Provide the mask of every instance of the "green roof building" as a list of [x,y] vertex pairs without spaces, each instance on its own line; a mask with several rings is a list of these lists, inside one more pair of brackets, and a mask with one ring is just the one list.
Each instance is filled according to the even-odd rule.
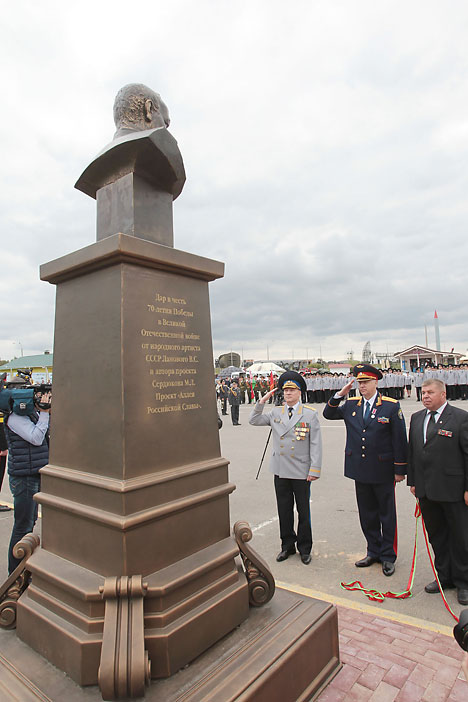
[[53,353],[38,354],[40,355],[22,356],[0,365],[0,374],[7,372],[7,379],[10,380],[17,374],[17,370],[27,368],[32,369],[32,377],[35,382],[51,382],[53,370]]

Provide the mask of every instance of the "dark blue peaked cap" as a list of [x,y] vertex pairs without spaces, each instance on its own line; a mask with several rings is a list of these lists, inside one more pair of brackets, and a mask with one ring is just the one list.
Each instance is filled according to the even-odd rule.
[[295,371],[285,371],[280,377],[278,381],[278,389],[282,390],[285,385],[287,387],[289,383],[293,384],[302,391],[306,391],[307,388],[306,383],[302,375]]

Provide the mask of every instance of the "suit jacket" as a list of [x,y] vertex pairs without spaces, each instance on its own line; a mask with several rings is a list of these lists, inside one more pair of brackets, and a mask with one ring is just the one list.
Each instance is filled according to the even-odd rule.
[[262,413],[266,405],[258,402],[253,409],[250,416],[249,423],[258,426],[271,425],[273,445],[270,467],[270,471],[281,478],[306,479],[309,474],[314,477],[320,477],[322,456],[322,446],[319,420],[316,410],[307,405],[299,404],[297,411],[290,420],[286,406],[275,407],[268,413]]
[[362,397],[349,398],[340,406],[341,399],[331,397],[324,409],[323,414],[325,418],[333,420],[344,419],[347,431],[345,453],[345,476],[363,483],[377,484],[394,481],[395,474],[406,475],[407,459],[407,442],[405,422],[399,403],[395,400],[378,393],[369,419],[364,424],[363,417]]
[[408,485],[415,486],[416,498],[426,496],[431,500],[445,502],[450,502],[463,500],[463,493],[468,490],[468,412],[447,404],[437,422],[437,434],[430,437],[424,445],[423,424],[428,410],[424,409],[412,415],[410,426],[409,447]]

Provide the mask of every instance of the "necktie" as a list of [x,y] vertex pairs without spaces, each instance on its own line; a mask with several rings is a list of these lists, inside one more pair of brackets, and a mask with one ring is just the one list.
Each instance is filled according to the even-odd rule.
[[365,424],[368,420],[370,415],[370,402],[366,401],[365,405],[364,416],[363,415],[364,422]]
[[289,418],[290,420],[293,414],[294,410],[294,408],[292,407],[288,407],[288,412]]
[[426,434],[426,442],[433,436],[436,434],[437,430],[436,426],[435,417],[437,413],[436,411],[431,411],[431,416],[427,425]]

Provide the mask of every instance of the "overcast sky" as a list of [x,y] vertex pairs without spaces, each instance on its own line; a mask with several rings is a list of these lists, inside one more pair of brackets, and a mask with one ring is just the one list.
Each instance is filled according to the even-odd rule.
[[434,347],[433,309],[439,313],[442,348],[467,353],[468,173],[468,7],[466,0],[292,0],[286,8],[284,0],[204,0],[137,3],[82,0],[78,3],[19,0],[3,9],[0,31],[2,101],[0,219],[2,269],[0,279],[0,359],[53,349],[54,287],[39,280],[38,266],[95,241],[95,201],[72,187],[92,158],[113,136],[112,106],[117,89],[130,82],[143,82],[161,94],[172,113],[170,131],[179,142],[188,180],[174,207],[176,248],[226,262],[225,279],[210,284],[215,356],[232,349],[252,358],[304,357],[344,358],[351,348],[358,359],[367,340],[374,351],[397,351],[416,343],[424,344],[427,324],[429,347]]

